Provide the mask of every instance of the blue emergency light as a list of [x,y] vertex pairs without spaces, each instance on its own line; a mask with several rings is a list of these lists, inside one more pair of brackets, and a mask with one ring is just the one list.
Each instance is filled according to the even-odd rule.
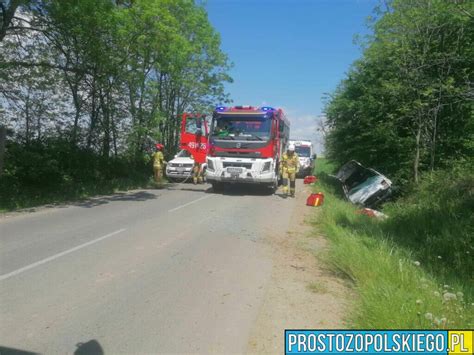
[[276,110],[272,107],[268,107],[264,106],[266,107],[261,107],[261,110],[266,111],[272,111]]

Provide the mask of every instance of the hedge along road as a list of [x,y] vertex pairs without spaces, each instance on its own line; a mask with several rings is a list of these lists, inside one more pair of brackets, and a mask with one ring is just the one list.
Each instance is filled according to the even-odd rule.
[[265,238],[274,233],[286,231],[296,203],[294,199],[286,199],[246,187],[229,189],[223,193],[213,193],[208,185],[198,186],[183,184],[160,190],[143,190],[97,198],[69,205],[0,217],[0,346],[42,353],[71,353],[77,349],[77,344],[96,340],[105,353],[200,352],[245,352],[260,307],[272,272],[272,258]]

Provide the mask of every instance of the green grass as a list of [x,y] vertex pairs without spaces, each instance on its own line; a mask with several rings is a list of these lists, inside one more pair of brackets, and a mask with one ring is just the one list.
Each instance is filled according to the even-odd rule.
[[[473,280],[472,259],[469,253],[473,246],[469,226],[471,215],[462,211],[472,196],[467,196],[458,207],[453,196],[443,194],[440,187],[430,195],[428,190],[434,186],[429,183],[413,191],[410,197],[387,205],[383,212],[390,216],[384,221],[357,214],[357,208],[343,199],[337,183],[327,175],[335,168],[322,158],[317,164],[318,183],[314,188],[325,193],[325,204],[320,208],[315,227],[330,239],[330,247],[324,258],[335,270],[350,279],[358,296],[348,320],[350,325],[355,328],[470,328],[474,327]],[[451,200],[444,202],[443,197]],[[444,219],[440,221],[440,212]]]
[[314,293],[319,294],[324,294],[328,292],[327,287],[323,284],[319,282],[312,282],[307,285],[308,290],[309,290]]

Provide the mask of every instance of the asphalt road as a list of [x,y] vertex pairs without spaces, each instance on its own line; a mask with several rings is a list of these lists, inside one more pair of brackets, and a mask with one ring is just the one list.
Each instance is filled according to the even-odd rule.
[[61,207],[43,208],[38,211],[0,218],[0,346],[45,354],[86,353],[100,349],[106,354],[124,353],[245,352],[272,270],[272,260],[264,239],[276,231],[286,231],[296,200],[283,198],[246,187],[229,189],[223,193],[214,193],[208,185],[200,186],[186,184],[173,186],[162,190],[142,190],[105,197]]

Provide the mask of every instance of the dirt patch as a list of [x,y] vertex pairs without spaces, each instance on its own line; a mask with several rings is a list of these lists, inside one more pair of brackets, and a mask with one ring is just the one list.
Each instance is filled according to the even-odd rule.
[[273,263],[272,276],[267,288],[265,297],[248,344],[248,353],[284,353],[284,329],[320,328],[345,328],[344,318],[346,313],[350,291],[342,279],[338,278],[331,273],[315,255],[322,252],[326,248],[327,240],[321,236],[314,236],[313,227],[307,222],[312,218],[317,218],[318,208],[305,207],[305,200],[310,191],[310,187],[300,184],[296,199],[289,230],[283,233],[272,234],[267,236],[267,242],[271,251]]

